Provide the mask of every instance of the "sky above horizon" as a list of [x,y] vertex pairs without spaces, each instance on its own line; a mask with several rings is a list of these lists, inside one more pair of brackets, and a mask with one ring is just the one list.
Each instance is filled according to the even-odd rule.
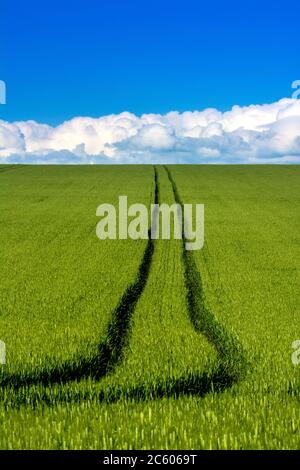
[[[88,0],[84,2],[58,1],[15,0],[1,4],[0,31],[0,80],[5,81],[7,88],[6,104],[0,107],[0,157],[13,159],[27,157],[30,161],[34,152],[49,156],[56,152],[64,152],[63,160],[92,155],[104,159],[123,154],[128,150],[134,158],[144,160],[155,148],[156,156],[174,151],[185,161],[192,158],[190,152],[218,159],[225,145],[227,152],[239,155],[244,159],[243,149],[255,139],[256,145],[262,132],[269,132],[264,141],[269,156],[270,145],[265,142],[278,132],[276,111],[288,108],[294,134],[285,137],[290,143],[283,152],[271,145],[274,158],[285,157],[298,158],[299,124],[300,113],[298,104],[281,100],[292,96],[291,82],[300,79],[299,60],[299,20],[300,6],[298,1],[282,2],[218,0],[210,3],[198,0],[104,1]],[[254,114],[259,114],[251,124],[234,112],[235,125],[228,124],[228,113],[239,106],[241,116],[245,116],[244,108],[253,113],[252,105],[258,105]],[[269,124],[265,121],[266,105],[273,105]],[[231,135],[238,131],[238,122],[248,134]],[[22,122],[31,120],[40,123],[25,126]],[[217,109],[212,117],[207,117],[211,108]],[[117,142],[118,151],[114,152],[112,148]],[[291,119],[291,108],[297,119]],[[270,127],[259,128],[261,123]]]
[[291,82],[299,78],[299,52],[300,46],[299,21],[300,5],[298,1],[282,2],[271,2],[252,0],[237,1],[161,0],[115,0],[107,1],[87,0],[83,2],[48,0],[15,0],[1,3],[0,37],[1,51],[0,79],[7,83],[7,105],[0,108],[1,118],[10,121],[31,119],[41,122],[56,125],[75,116],[99,117],[103,115],[128,111],[138,115],[145,113],[165,113],[175,110],[181,112],[214,107],[222,111],[229,110],[232,106],[270,103],[291,95]]

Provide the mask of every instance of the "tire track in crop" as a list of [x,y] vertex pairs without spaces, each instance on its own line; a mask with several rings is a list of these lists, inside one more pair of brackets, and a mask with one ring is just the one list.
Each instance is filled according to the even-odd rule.
[[[211,376],[211,384],[213,389],[226,388],[231,386],[243,378],[247,368],[247,361],[242,346],[217,320],[206,304],[201,274],[198,269],[193,251],[189,251],[185,249],[186,238],[183,227],[182,232],[182,255],[184,267],[185,284],[187,291],[187,300],[190,319],[196,331],[204,335],[214,346],[218,354],[219,362]],[[166,172],[169,180],[172,187],[175,201],[181,207],[183,212],[183,205],[175,182],[168,167],[164,166]]]
[[[195,371],[176,378],[154,380],[152,384],[137,383],[125,386],[111,385],[107,384],[103,387],[87,390],[65,390],[63,383],[89,378],[97,380],[114,370],[121,361],[129,340],[131,319],[138,301],[146,285],[150,271],[154,250],[155,241],[151,240],[150,229],[148,242],[138,272],[136,281],[127,288],[118,305],[114,311],[108,327],[105,340],[99,344],[97,352],[87,357],[80,357],[43,372],[16,374],[9,376],[0,376],[0,385],[10,387],[10,393],[6,394],[4,390],[3,402],[7,403],[11,406],[18,407],[24,404],[35,406],[39,403],[43,403],[49,406],[59,403],[79,402],[83,400],[95,400],[99,402],[113,403],[123,399],[145,400],[158,399],[165,397],[178,397],[184,395],[194,395],[200,397],[212,392],[222,392],[243,378],[247,364],[243,350],[238,341],[221,326],[206,305],[201,277],[194,258],[193,252],[185,250],[185,238],[183,232],[182,243],[182,257],[184,265],[184,273],[187,292],[188,313],[195,330],[206,337],[215,346],[219,359],[214,368],[207,371]],[[173,190],[175,201],[182,206],[176,185],[168,168],[164,167]],[[157,171],[154,166],[155,194],[155,203],[159,204],[159,188]],[[28,386],[39,384],[44,388],[31,388],[29,393]],[[55,383],[63,386],[54,390],[50,387]]]
[[[149,274],[153,256],[154,248],[154,243],[151,237],[151,226],[148,232],[148,241],[137,273],[136,280],[128,286],[112,314],[104,340],[98,346],[95,352],[85,356],[80,356],[60,364],[51,366],[47,369],[43,370],[25,371],[19,373],[7,374],[0,372],[0,386],[4,387],[12,385],[15,388],[37,384],[50,385],[57,383],[65,383],[71,381],[78,381],[85,378],[99,379],[107,374],[112,372],[121,361],[129,339],[131,319],[138,301],[146,285]],[[159,201],[159,191],[157,170],[154,166],[154,201],[157,205]]]

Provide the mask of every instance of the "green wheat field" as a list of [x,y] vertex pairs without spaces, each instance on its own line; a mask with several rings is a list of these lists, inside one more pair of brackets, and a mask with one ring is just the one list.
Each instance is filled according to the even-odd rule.
[[[137,166],[44,166],[0,165],[0,338],[6,344],[6,364],[0,366],[0,449],[300,449],[300,367],[292,363],[292,343],[300,337],[300,166]],[[149,207],[153,203],[205,204],[205,242],[203,250],[186,252],[182,240],[99,240],[96,235],[96,208],[104,202],[118,206],[119,195],[128,195],[128,204],[142,203]]]

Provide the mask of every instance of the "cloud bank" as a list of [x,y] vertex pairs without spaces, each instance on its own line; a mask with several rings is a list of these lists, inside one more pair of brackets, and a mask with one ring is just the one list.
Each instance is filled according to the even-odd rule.
[[114,163],[293,163],[300,163],[300,100],[286,98],[274,103],[263,105],[253,105],[245,107],[235,106],[229,111],[223,113],[215,109],[180,113],[176,111],[165,114],[145,114],[139,117],[129,112],[95,118],[77,117],[54,127],[32,121],[10,123],[0,120],[0,163],[75,164]]

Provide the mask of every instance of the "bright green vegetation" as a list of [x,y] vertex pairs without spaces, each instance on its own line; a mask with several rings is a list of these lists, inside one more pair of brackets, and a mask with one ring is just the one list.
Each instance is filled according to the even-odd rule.
[[24,371],[35,368],[43,369],[76,356],[82,356],[102,339],[112,312],[128,284],[134,280],[146,243],[145,241],[120,240],[117,244],[114,240],[99,241],[95,234],[95,225],[99,219],[96,215],[96,209],[103,201],[117,205],[119,193],[126,194],[130,204],[138,200],[149,206],[153,189],[153,169],[149,167],[142,168],[134,167],[129,181],[125,167],[117,167],[113,170],[109,167],[22,167],[1,174],[0,189],[0,257],[1,273],[0,296],[0,338],[6,342],[8,359],[5,372]]
[[[300,261],[300,169],[296,166],[181,166],[155,167],[150,166],[44,167],[0,167],[0,337],[7,345],[7,365],[1,367],[0,448],[207,449],[267,449],[300,448],[299,410],[300,370],[291,363],[292,342],[300,337],[299,265]],[[184,253],[182,241],[98,240],[95,233],[97,206],[105,201],[118,206],[118,195],[128,195],[129,203],[177,202],[205,204],[205,247],[200,251]]]

